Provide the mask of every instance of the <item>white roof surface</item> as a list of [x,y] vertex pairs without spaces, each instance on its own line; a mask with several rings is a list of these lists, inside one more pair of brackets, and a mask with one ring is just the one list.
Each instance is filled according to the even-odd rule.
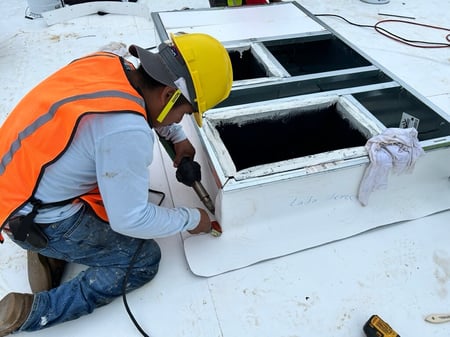
[[[346,239],[209,278],[195,276],[190,270],[183,251],[183,241],[180,235],[159,240],[163,254],[159,273],[153,281],[128,295],[128,302],[140,325],[151,336],[240,337],[336,337],[365,336],[361,328],[372,314],[378,314],[402,336],[431,336],[442,337],[450,335],[450,323],[433,325],[423,320],[430,313],[450,313],[450,213],[446,211],[420,219],[387,226]],[[27,1],[0,1],[0,84],[0,122],[26,92],[48,75],[75,58],[99,49],[113,41],[147,47],[157,44],[157,35],[152,22],[147,17],[118,15],[86,16],[49,26],[41,19],[29,20],[24,18]],[[352,26],[336,18],[322,18],[327,24],[407,84],[450,115],[450,49],[422,49],[406,46],[382,36],[370,29]],[[368,24],[391,17],[379,15],[378,12],[416,17],[415,21],[449,28],[450,6],[447,0],[403,1],[392,0],[388,5],[370,5],[357,0],[304,0],[298,2],[312,13],[331,13],[341,15],[354,22]],[[121,298],[83,318],[34,333],[24,333],[17,336],[140,336],[125,311]],[[7,239],[0,253],[0,297],[11,291],[29,292],[25,253]],[[166,205],[172,205],[170,185],[167,179],[174,179],[173,168],[157,156],[151,170],[160,178],[152,188],[167,191]],[[209,1],[173,1],[139,0],[140,4],[147,4],[151,12],[184,8],[209,8]],[[410,26],[399,26],[397,32],[410,34],[417,40],[445,41],[445,37],[450,31],[438,31]],[[220,251],[207,251],[204,258],[222,260]],[[83,267],[71,265],[65,278],[73,276]],[[190,189],[176,189],[187,197],[197,198]],[[274,246],[284,242],[272,242]]]

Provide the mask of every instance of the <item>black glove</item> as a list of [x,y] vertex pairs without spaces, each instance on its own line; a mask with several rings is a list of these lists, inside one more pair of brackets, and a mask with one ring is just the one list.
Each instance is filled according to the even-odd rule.
[[185,156],[181,161],[177,168],[176,175],[177,180],[182,183],[190,187],[194,184],[195,181],[201,181],[201,168],[199,163]]

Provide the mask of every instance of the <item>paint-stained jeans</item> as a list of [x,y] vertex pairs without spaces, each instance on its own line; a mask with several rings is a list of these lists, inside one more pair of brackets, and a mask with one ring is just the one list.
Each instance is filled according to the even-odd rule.
[[[37,251],[42,255],[90,266],[74,278],[49,291],[42,292],[35,294],[32,311],[19,331],[36,331],[60,323],[74,319],[92,312],[96,308],[109,303],[115,298],[121,295],[124,279],[131,260],[137,249],[143,240],[129,237],[114,232],[109,225],[98,219],[86,205],[78,213],[67,219],[49,226],[43,230],[49,238],[49,246]],[[127,292],[137,288],[152,280],[157,272],[161,254],[158,244],[153,240],[145,240],[128,277],[127,286]],[[31,248],[25,243],[15,242],[25,249]]]

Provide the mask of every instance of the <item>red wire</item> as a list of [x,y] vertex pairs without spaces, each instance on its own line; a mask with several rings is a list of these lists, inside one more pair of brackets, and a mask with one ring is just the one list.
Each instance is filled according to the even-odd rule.
[[[438,26],[425,24],[402,20],[394,19],[387,19],[385,20],[380,20],[374,25],[374,29],[379,33],[387,37],[399,42],[412,46],[422,48],[449,48],[450,44],[446,43],[434,42],[419,41],[409,40],[393,33],[389,31],[384,28],[380,27],[381,24],[388,23],[401,23],[414,25],[433,29],[442,30],[450,32],[450,29]],[[446,40],[450,42],[450,33],[445,36]]]

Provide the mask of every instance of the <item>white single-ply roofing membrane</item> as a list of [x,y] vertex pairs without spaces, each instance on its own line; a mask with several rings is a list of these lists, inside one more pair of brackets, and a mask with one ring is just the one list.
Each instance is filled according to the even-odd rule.
[[[310,218],[294,230],[295,219],[283,218],[283,212],[259,213],[260,231],[251,218],[247,229],[244,221],[239,228],[225,227],[222,237],[176,235],[157,240],[163,250],[159,272],[153,281],[128,295],[128,302],[138,322],[150,336],[237,337],[365,336],[362,327],[372,314],[378,314],[402,336],[449,336],[450,323],[430,324],[423,319],[431,313],[450,313],[450,212],[443,209],[450,193],[449,185],[450,168],[442,164],[441,183],[432,187],[440,190],[434,194],[425,185],[422,192],[430,195],[429,203],[418,204],[415,220],[398,222],[363,232],[356,230],[342,235],[326,222],[338,211],[328,208],[329,213]],[[115,42],[149,47],[158,44],[159,37],[150,15],[111,14],[74,16],[50,25],[42,18],[32,20],[24,18],[28,1],[1,1],[0,40],[0,122],[4,119],[25,93],[51,73],[72,60]],[[449,120],[450,108],[450,48],[415,48],[392,40],[370,29],[353,26],[336,17],[320,17],[326,24],[431,103]],[[443,27],[447,30],[390,22],[385,26],[412,39],[444,42],[449,28],[449,4],[443,0],[420,2],[391,0],[387,5],[371,5],[358,0],[304,0],[297,2],[313,14],[326,13],[340,15],[355,23],[372,25],[379,20],[410,17],[409,21]],[[82,318],[37,332],[17,334],[19,336],[141,336],[126,313],[122,300],[118,299]],[[163,149],[158,151],[151,166],[152,188],[166,192],[165,206],[181,205],[202,207],[193,190],[176,182],[174,169]],[[29,292],[25,253],[6,238],[0,249],[0,297],[12,291]],[[209,8],[209,1],[170,1],[138,0],[139,5],[148,8],[148,13],[182,9],[186,7],[203,11]],[[333,196],[332,188],[320,189],[329,180],[318,175],[311,184],[312,194],[293,193],[295,206],[306,211],[314,199],[324,195]],[[239,212],[249,209],[252,199],[263,199],[256,188],[241,204],[227,198],[225,219],[250,216]],[[189,119],[182,122],[198,151],[197,158],[205,171],[210,167],[204,149]],[[365,212],[345,214],[365,228],[378,215]],[[220,23],[220,11],[215,9],[213,22],[178,22],[184,30]],[[196,266],[209,272],[195,272],[186,253],[185,244],[195,251]],[[320,238],[300,251],[289,248],[315,235]],[[389,189],[374,192],[369,202],[389,198]],[[70,264],[64,278],[69,280],[84,267]],[[220,31],[224,39],[235,40],[233,26]],[[337,208],[346,203],[344,194],[335,194]],[[343,173],[337,177],[342,187],[351,177]],[[274,184],[272,191],[275,205],[281,192]],[[416,169],[424,176],[428,175],[419,158]],[[213,192],[214,180],[209,178],[204,185]],[[395,200],[400,211],[406,208],[399,196]],[[270,24],[276,34],[275,16]],[[440,162],[440,158],[429,157],[431,162]],[[257,240],[266,242],[265,248],[257,244]],[[411,202],[409,195],[404,202]]]

